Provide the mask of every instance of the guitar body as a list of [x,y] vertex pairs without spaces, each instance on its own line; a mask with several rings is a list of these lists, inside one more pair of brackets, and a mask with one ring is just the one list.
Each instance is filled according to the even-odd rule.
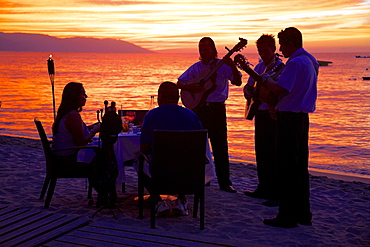
[[278,101],[278,97],[268,88],[264,86],[261,86],[259,91],[258,98],[264,103],[268,104],[270,106],[275,107]]
[[[246,119],[251,120],[252,120],[261,102],[265,103],[269,105],[269,110],[270,112],[275,111],[275,107],[278,101],[278,96],[275,95],[270,89],[265,86],[262,85],[262,79],[260,75],[255,71],[246,63],[245,58],[241,55],[239,54],[234,57],[234,62],[238,65],[246,72],[255,80],[257,84],[253,95],[253,102],[249,105],[247,104],[248,108],[246,108],[246,112],[248,112],[248,116],[246,113]],[[277,119],[275,117],[271,116],[273,119]]]
[[186,108],[192,109],[192,110],[198,106],[205,104],[207,98],[210,93],[216,89],[216,84],[211,81],[212,80],[202,81],[211,71],[209,68],[204,68],[201,72],[198,76],[198,77],[190,81],[188,81],[188,84],[194,84],[199,83],[203,86],[201,91],[197,92],[193,92],[189,90],[182,89],[180,94],[182,102]]
[[261,102],[259,100],[255,100],[252,98],[251,98],[247,100],[247,102],[245,114],[245,118],[248,120],[253,120],[254,117],[257,112],[259,106]]

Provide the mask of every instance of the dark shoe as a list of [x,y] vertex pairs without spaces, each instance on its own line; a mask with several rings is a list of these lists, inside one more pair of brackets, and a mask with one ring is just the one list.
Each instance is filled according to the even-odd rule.
[[312,226],[312,221],[311,220],[307,220],[303,219],[304,220],[298,220],[298,224],[303,225]]
[[98,193],[97,197],[96,206],[97,208],[104,207],[108,207],[109,205],[109,198],[108,193]]
[[236,191],[232,186],[229,185],[227,186],[220,187],[220,189],[226,192],[233,193],[237,193],[237,189]]
[[254,198],[268,199],[270,197],[266,194],[261,192],[262,191],[257,189],[254,191],[244,191],[244,195]]
[[312,224],[312,213],[310,213],[312,212],[301,215],[298,219],[298,223],[301,225],[307,225],[311,226]]
[[288,228],[292,228],[297,227],[297,222],[290,220],[282,219],[282,218],[275,217],[271,219],[266,219],[262,222],[266,225],[272,226],[275,227]]
[[262,205],[270,207],[278,207],[280,204],[280,200],[271,200],[273,199],[262,202]]
[[298,220],[297,220],[299,224],[303,225],[307,225],[311,226],[312,224],[312,213],[310,212],[305,212],[307,213],[302,213],[298,216]]

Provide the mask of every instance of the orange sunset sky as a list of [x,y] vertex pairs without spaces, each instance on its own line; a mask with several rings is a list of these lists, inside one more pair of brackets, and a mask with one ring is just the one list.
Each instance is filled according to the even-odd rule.
[[44,34],[60,38],[75,37],[112,38],[127,41],[148,49],[159,52],[197,52],[197,43],[202,36],[209,36],[214,39],[220,51],[225,46],[231,47],[238,42],[238,37],[246,38],[249,42],[246,52],[255,52],[254,44],[256,39],[263,33],[271,33],[276,35],[281,29],[291,26],[299,28],[303,32],[304,47],[311,52],[355,52],[370,53],[370,0],[216,0],[130,0],[126,1],[114,0],[64,0],[60,1],[42,0],[0,0],[0,31],[7,33],[19,32],[23,33]]

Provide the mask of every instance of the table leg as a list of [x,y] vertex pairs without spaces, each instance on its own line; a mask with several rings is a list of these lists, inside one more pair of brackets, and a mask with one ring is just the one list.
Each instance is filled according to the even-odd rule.
[[127,192],[125,190],[125,182],[122,182],[122,193],[123,193]]

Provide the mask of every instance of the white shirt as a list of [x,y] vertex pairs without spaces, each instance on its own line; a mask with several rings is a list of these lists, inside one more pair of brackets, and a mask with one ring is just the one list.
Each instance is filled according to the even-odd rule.
[[[229,81],[233,81],[233,73],[231,68],[228,65],[224,64],[217,70],[216,87],[216,89],[207,96],[206,102],[221,102],[226,101],[228,97],[229,87]],[[207,68],[212,69],[211,67],[212,61],[207,65],[202,62],[204,61],[199,61],[188,68],[178,79],[186,81],[192,80],[198,77],[202,70]],[[218,64],[222,59],[217,59]]]
[[278,85],[286,89],[288,93],[279,96],[278,102],[276,106],[277,110],[281,111],[302,112],[307,113],[314,112],[316,108],[318,69],[318,63],[314,57],[302,48],[301,48],[294,52],[288,60],[285,68],[277,82]]
[[[72,134],[68,131],[66,127],[65,122],[66,119],[69,114],[66,114],[61,120],[58,127],[58,133],[54,136],[53,137],[52,145],[53,149],[56,149],[73,147],[77,146],[74,142]],[[76,151],[74,150],[64,150],[66,151],[62,151],[55,153],[58,155],[64,156],[72,154]],[[84,131],[85,136],[89,133],[86,125],[83,121]]]

